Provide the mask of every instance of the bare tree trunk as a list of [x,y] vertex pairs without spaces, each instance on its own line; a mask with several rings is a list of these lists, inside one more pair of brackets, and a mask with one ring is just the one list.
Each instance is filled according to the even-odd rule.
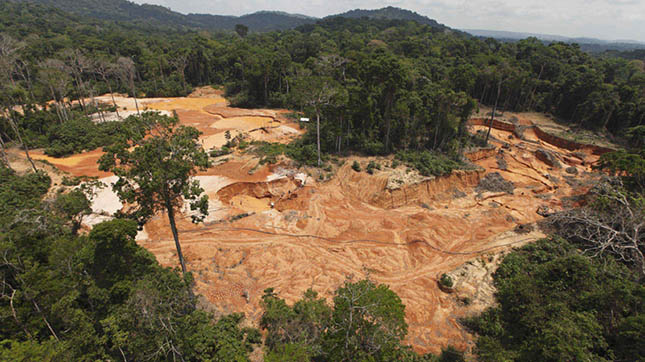
[[137,114],[140,115],[140,112],[137,100],[136,93],[136,89],[134,84],[134,80],[131,80],[131,87],[133,94],[133,98],[135,103],[136,111],[137,109]]
[[317,122],[317,144],[318,162],[318,166],[319,168],[322,164],[321,155],[320,136],[320,111],[318,110],[316,110]]
[[0,151],[2,158],[3,162],[5,163],[6,167],[11,169],[11,167],[9,161],[8,156],[6,152],[6,146],[0,135]]
[[488,142],[492,127],[495,115],[497,109],[498,101],[500,96],[501,90],[501,79],[498,84],[498,90],[495,103],[493,109],[491,116],[491,118],[485,140],[485,144],[488,144]]
[[176,225],[175,220],[174,210],[169,200],[166,200],[166,207],[168,214],[169,221],[171,228],[175,244],[183,275],[187,271],[179,240],[178,233]]
[[391,91],[389,95],[388,93],[386,109],[386,136],[385,149],[386,153],[389,152],[391,125],[391,111],[394,94]]
[[38,171],[34,163],[29,154],[27,145],[23,142],[23,141],[16,123],[13,119],[13,116],[10,109],[7,109],[9,113],[10,116],[8,118],[9,122],[17,136],[20,143],[25,153],[26,157],[30,163],[34,171],[35,172],[39,172]]
[[[538,85],[537,86],[537,82],[534,87],[532,89],[528,97],[527,102],[528,107],[526,107],[526,110],[530,110],[532,108],[533,98],[533,97]],[[544,66],[545,65],[541,65],[541,67],[537,80],[538,83],[541,78],[543,72]]]
[[497,112],[497,103],[499,100],[499,94],[501,93],[502,89],[502,81],[500,81],[497,85],[497,96],[495,99],[495,104],[493,107],[493,112],[490,117],[490,122],[488,125],[488,132],[486,132],[486,140],[485,144],[488,144],[488,139],[490,136],[490,131],[492,127],[493,129],[493,122],[495,119],[495,112]]
[[60,121],[60,123],[63,123],[63,114],[59,103],[55,93],[53,87],[49,86],[53,101],[54,100],[55,103],[55,107],[57,115]]
[[120,116],[118,112],[118,106],[115,100],[113,91],[110,83],[107,78],[105,74],[101,74],[101,75],[103,79],[106,83],[108,87],[109,92],[114,105],[117,118],[120,118]]

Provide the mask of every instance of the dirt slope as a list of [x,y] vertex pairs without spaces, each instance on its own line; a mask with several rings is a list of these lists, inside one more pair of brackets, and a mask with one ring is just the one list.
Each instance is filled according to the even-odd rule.
[[[408,174],[403,166],[393,169],[386,167],[372,175],[354,172],[349,166],[355,158],[347,160],[330,181],[318,183],[303,170],[296,170],[287,162],[271,167],[257,167],[258,160],[246,155],[230,155],[228,160],[199,175],[199,179],[210,197],[210,216],[204,224],[192,225],[186,212],[179,222],[180,236],[188,267],[195,275],[198,290],[221,312],[244,312],[251,321],[257,322],[262,311],[259,304],[264,289],[272,287],[290,302],[300,298],[305,289],[312,288],[328,298],[349,274],[359,279],[368,276],[380,283],[387,283],[402,299],[406,306],[406,317],[410,327],[408,341],[419,352],[437,352],[449,343],[463,350],[472,347],[472,338],[457,322],[458,317],[484,309],[492,299],[492,290],[477,286],[490,279],[491,267],[469,269],[462,266],[479,258],[542,237],[538,231],[522,234],[512,231],[520,224],[534,223],[543,217],[537,213],[560,209],[572,196],[586,192],[590,166],[599,157],[586,150],[574,152],[543,142],[529,129],[521,140],[511,132],[493,129],[494,148],[469,155],[482,170],[462,171],[440,178],[410,177],[397,183],[393,181]],[[201,129],[206,147],[222,145],[224,131],[247,133],[251,138],[285,142],[301,133],[299,127],[286,121],[285,111],[230,109],[216,92],[201,88],[193,97],[140,102],[147,108],[177,112],[181,122]],[[140,244],[152,252],[164,266],[177,266],[176,252],[165,215],[156,215],[138,237]],[[101,153],[96,151],[61,159],[52,159],[38,153],[34,157],[47,160],[61,169],[76,175],[109,176],[97,171],[95,163]],[[475,190],[481,179],[490,172],[497,172],[505,179],[514,182],[514,193]],[[462,273],[456,293],[445,293],[438,288],[437,280],[443,272]],[[541,149],[559,162],[560,168],[546,164]],[[464,295],[477,301],[465,307],[458,301]],[[112,205],[109,194],[101,202]],[[472,126],[474,133],[484,127]],[[355,159],[366,164],[368,159]],[[131,101],[119,98],[118,103]]]

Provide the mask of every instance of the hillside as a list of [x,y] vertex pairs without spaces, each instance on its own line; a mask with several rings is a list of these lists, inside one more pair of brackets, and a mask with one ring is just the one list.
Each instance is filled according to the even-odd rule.
[[263,11],[238,17],[206,14],[191,14],[185,15],[171,10],[162,6],[144,4],[139,5],[126,0],[13,0],[13,2],[22,3],[27,2],[54,7],[78,15],[105,20],[129,22],[134,22],[173,27],[184,27],[199,28],[211,30],[233,30],[236,24],[242,24],[248,27],[252,31],[266,31],[290,29],[304,24],[313,23],[317,19],[299,15],[294,15],[282,12],[273,12]]
[[451,28],[439,23],[435,20],[408,10],[390,6],[381,9],[369,10],[357,9],[336,15],[332,15],[326,18],[340,17],[360,19],[361,18],[395,20],[408,20],[415,21],[420,24],[428,25],[434,28],[440,28],[446,30],[452,30]]
[[[230,16],[206,14],[182,14],[162,6],[145,4],[141,5],[125,0],[9,0],[18,3],[28,2],[56,8],[77,15],[112,21],[133,22],[159,26],[199,28],[203,29],[232,31],[238,23],[244,25],[254,32],[262,32],[292,29],[302,25],[316,23],[319,19],[302,15],[276,11],[261,11],[241,16]],[[390,6],[385,8],[374,10],[366,10],[356,9],[341,14],[328,16],[324,19],[339,17],[353,19],[364,18],[390,20],[409,20],[443,30],[452,30],[452,29],[434,20],[411,11]]]

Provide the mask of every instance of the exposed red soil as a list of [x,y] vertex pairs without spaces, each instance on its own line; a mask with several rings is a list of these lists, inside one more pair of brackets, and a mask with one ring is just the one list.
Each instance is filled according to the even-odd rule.
[[[458,318],[475,311],[457,307],[454,295],[440,291],[437,283],[438,275],[458,268],[466,262],[484,253],[494,253],[514,245],[535,239],[537,234],[528,236],[511,233],[518,224],[533,223],[543,218],[535,212],[541,207],[558,210],[566,197],[586,192],[587,187],[565,182],[565,167],[574,166],[580,171],[577,180],[586,181],[590,165],[598,158],[590,148],[581,148],[575,152],[555,146],[542,139],[529,129],[523,141],[507,130],[492,129],[495,148],[470,153],[469,158],[484,170],[460,171],[445,177],[422,179],[412,183],[406,181],[393,188],[391,180],[394,174],[405,174],[401,166],[396,170],[386,167],[372,175],[354,172],[349,166],[355,158],[349,158],[330,181],[316,182],[283,163],[279,166],[258,166],[256,157],[230,154],[230,161],[213,167],[200,175],[211,200],[211,217],[203,224],[193,225],[187,215],[179,219],[180,238],[188,267],[195,275],[197,291],[202,294],[221,312],[244,312],[252,322],[257,322],[262,312],[260,301],[264,289],[272,287],[289,302],[297,301],[309,287],[328,298],[349,274],[359,279],[368,276],[377,282],[388,284],[404,301],[409,329],[407,341],[419,352],[439,352],[443,346],[453,345],[460,349],[470,349],[473,338],[457,322]],[[194,125],[205,132],[224,117],[268,116],[271,112],[225,109],[220,99],[214,106],[198,105],[198,109],[187,109],[190,97],[181,100],[184,110],[177,110],[182,124]],[[163,266],[178,266],[175,248],[165,214],[159,214],[148,223],[140,243],[154,254]],[[93,164],[100,152],[49,161],[72,174],[101,175]],[[514,194],[490,192],[479,194],[474,188],[487,172],[499,172],[505,179],[515,182]],[[556,170],[535,157],[538,147],[551,151],[564,167]],[[507,167],[500,168],[498,159],[503,159]],[[474,124],[471,131],[485,128]]]

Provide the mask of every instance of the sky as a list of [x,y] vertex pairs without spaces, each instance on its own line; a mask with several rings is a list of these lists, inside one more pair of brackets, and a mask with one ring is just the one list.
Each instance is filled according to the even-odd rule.
[[145,3],[161,5],[182,13],[204,13],[220,15],[242,15],[262,10],[274,10],[320,17],[343,12],[354,9],[376,9],[388,6],[394,6],[414,11],[453,28],[462,29],[475,29],[500,30],[558,35],[574,37],[590,37],[609,40],[626,39],[645,41],[645,0],[471,0],[287,0],[132,0],[136,3]]

